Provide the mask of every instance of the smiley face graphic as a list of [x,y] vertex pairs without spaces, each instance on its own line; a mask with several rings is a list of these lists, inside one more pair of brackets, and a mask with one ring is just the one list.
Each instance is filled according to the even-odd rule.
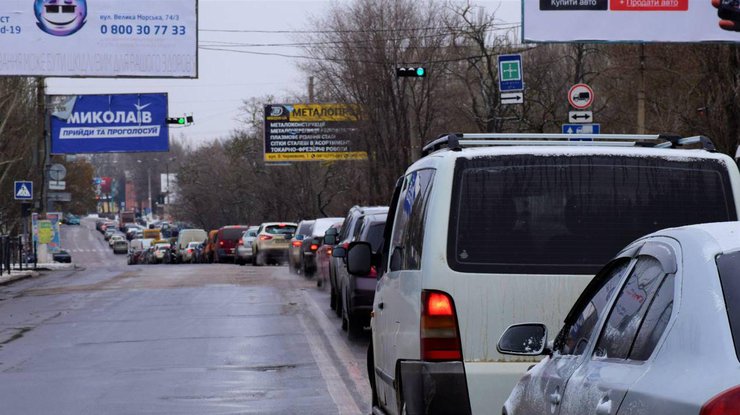
[[87,12],[86,0],[35,0],[34,9],[38,27],[45,32],[55,36],[68,36],[76,32],[82,28],[86,22]]

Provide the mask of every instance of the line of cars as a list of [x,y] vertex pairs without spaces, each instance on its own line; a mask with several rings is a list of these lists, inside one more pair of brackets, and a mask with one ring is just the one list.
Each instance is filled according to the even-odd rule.
[[[611,135],[574,142],[567,135],[507,134],[449,134],[425,146],[425,156],[409,167],[395,186],[380,244],[348,237],[352,217],[348,215],[341,230],[325,234],[325,242],[336,242],[327,269],[332,286],[331,304],[348,327],[347,299],[340,282],[344,273],[358,277],[377,275],[372,308],[358,312],[370,321],[371,339],[368,351],[368,370],[374,414],[626,414],[630,413],[727,415],[740,409],[740,303],[737,254],[740,250],[740,175],[735,161],[716,151],[706,137]],[[557,333],[548,344],[547,332]]]

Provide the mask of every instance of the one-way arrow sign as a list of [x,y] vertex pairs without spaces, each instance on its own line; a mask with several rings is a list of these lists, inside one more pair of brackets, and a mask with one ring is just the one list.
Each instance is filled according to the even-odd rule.
[[518,104],[522,104],[524,100],[523,97],[523,92],[502,92],[500,95],[501,104],[503,105]]
[[569,123],[589,123],[593,121],[593,115],[592,111],[569,111]]

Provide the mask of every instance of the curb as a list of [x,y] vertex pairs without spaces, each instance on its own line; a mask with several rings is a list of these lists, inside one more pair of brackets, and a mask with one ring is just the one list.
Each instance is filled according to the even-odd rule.
[[0,276],[0,286],[8,285],[8,284],[29,278],[36,277],[40,274],[35,271],[28,271],[21,274],[12,275],[6,276],[7,275]]

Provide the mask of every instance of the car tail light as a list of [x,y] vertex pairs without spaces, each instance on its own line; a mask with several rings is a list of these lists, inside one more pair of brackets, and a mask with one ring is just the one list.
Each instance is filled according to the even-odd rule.
[[318,247],[318,245],[316,244],[311,244],[310,246],[310,250],[313,251],[317,251]]
[[704,404],[701,409],[700,415],[740,415],[740,386],[736,386],[717,395]]
[[238,241],[239,246],[240,245],[244,245],[244,243],[243,239],[240,238]]
[[300,241],[293,241],[292,244],[293,247],[300,247],[302,246],[302,242]]
[[219,246],[224,246],[224,241],[219,241]]
[[368,275],[368,276],[373,278],[377,278],[377,270],[375,266],[371,266],[370,271],[370,272]]
[[332,255],[333,249],[332,247],[328,247],[326,251],[327,255],[327,256],[331,257]]
[[194,249],[191,248],[187,249],[187,252],[190,254],[194,253],[193,252],[193,250]]
[[462,360],[462,352],[455,308],[452,298],[445,292],[424,290],[422,294],[421,327],[420,331],[421,341],[421,355],[423,360],[432,361],[439,361]]
[[259,239],[265,241],[263,240],[268,240],[272,239],[272,236],[268,235],[261,235],[260,234]]

